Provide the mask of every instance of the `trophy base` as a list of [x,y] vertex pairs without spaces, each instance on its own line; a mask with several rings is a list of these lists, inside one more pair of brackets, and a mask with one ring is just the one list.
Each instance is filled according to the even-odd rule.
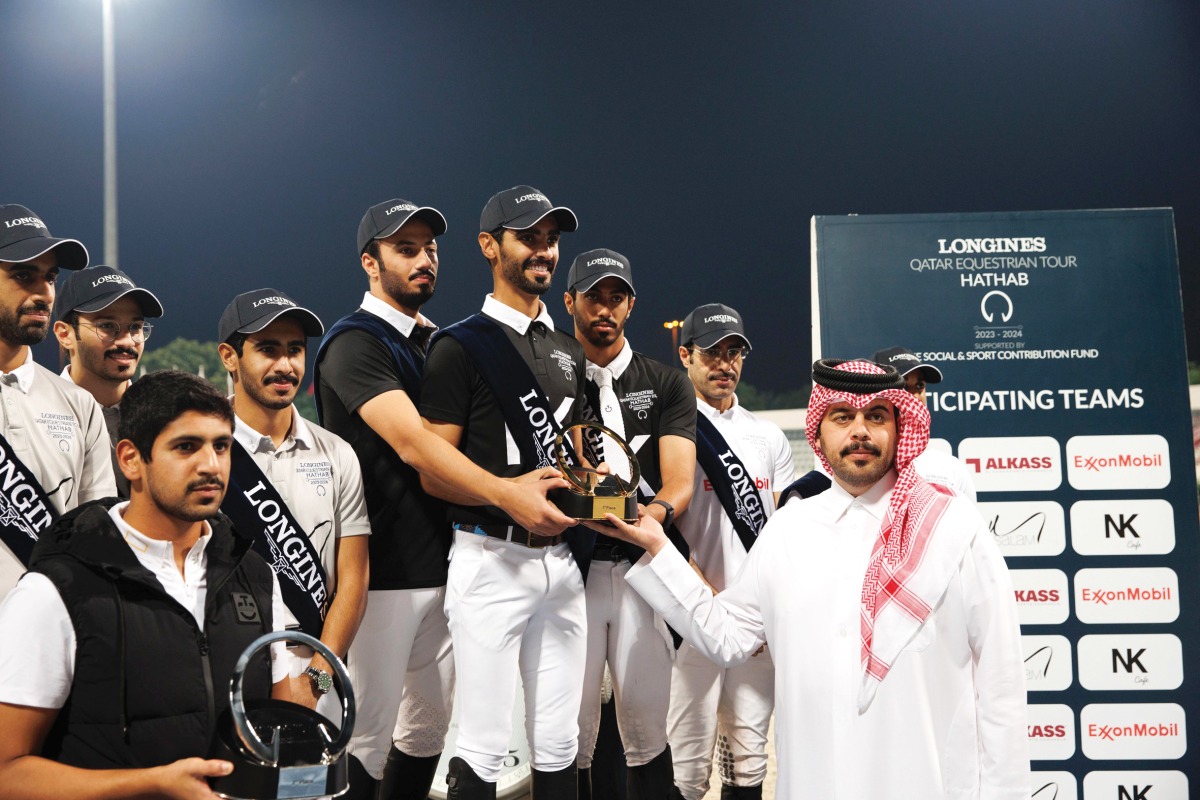
[[610,513],[630,523],[635,522],[637,518],[637,496],[615,496],[583,495],[569,489],[556,489],[549,493],[548,498],[566,515],[582,522],[586,521],[607,524],[605,515]]

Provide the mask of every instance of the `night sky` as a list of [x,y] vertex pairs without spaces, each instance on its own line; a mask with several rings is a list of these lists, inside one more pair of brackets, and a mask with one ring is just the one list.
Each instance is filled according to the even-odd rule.
[[[635,349],[665,359],[671,339],[661,324],[709,301],[741,309],[755,350],[743,377],[762,389],[785,390],[806,384],[809,360],[809,219],[815,215],[1173,206],[1192,359],[1200,357],[1200,6],[1190,0],[966,0],[750,3],[534,3],[115,0],[121,267],[162,299],[167,310],[149,347],[179,336],[215,340],[217,316],[235,293],[266,286],[284,290],[330,323],[355,307],[367,284],[355,251],[355,226],[368,205],[398,196],[438,208],[447,216],[438,292],[425,311],[443,326],[476,311],[492,281],[475,241],[480,209],[493,192],[522,182],[577,212],[581,231],[564,236],[555,288],[545,298],[561,327],[570,323],[560,301],[568,265],[577,252],[612,247],[631,259],[639,296],[628,332]],[[101,33],[99,0],[6,0],[0,6],[0,201],[27,204],[59,235],[81,239],[97,264],[103,259]],[[892,341],[918,349],[927,311],[912,297],[912,326]],[[37,349],[47,364],[56,358],[49,342]],[[1122,324],[1106,314],[1096,324]]]

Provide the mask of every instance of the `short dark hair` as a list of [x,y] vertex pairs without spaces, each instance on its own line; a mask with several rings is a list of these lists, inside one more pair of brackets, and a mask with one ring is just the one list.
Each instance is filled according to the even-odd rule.
[[244,345],[247,339],[247,334],[236,331],[225,340],[225,343],[231,346],[240,359],[243,355]]
[[370,256],[378,263],[381,261],[381,256],[379,243],[379,239],[372,239],[367,244],[363,252]]
[[155,440],[168,425],[187,412],[193,411],[227,420],[232,433],[234,422],[233,408],[227,398],[210,382],[193,374],[177,370],[163,370],[150,373],[137,380],[126,390],[121,403],[121,416],[118,428],[119,439],[129,439],[137,449],[143,460],[149,462]]
[[503,238],[506,231],[510,229],[502,226],[494,230],[488,232],[490,236],[498,242],[496,243],[502,243]]

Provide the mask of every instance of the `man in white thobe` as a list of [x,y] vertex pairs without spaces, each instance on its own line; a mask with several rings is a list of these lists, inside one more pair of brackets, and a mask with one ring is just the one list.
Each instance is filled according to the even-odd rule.
[[771,518],[734,583],[714,597],[648,517],[631,527],[609,516],[621,536],[648,550],[626,579],[690,643],[722,666],[741,663],[769,641],[776,665],[776,748],[779,764],[778,798],[1025,800],[1030,784],[1023,668],[1015,600],[1006,566],[973,503],[928,485],[910,464],[928,443],[929,415],[924,406],[907,392],[897,371],[867,362],[818,361],[806,432],[810,443],[835,482],[825,493],[790,503]]

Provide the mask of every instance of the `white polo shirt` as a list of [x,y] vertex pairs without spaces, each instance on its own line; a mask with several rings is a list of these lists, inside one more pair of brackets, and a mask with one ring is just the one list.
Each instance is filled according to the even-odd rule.
[[371,531],[363,489],[361,469],[354,450],[340,437],[304,419],[292,406],[293,419],[291,431],[278,449],[269,437],[259,433],[235,416],[234,439],[247,450],[286,503],[293,516],[310,538],[326,573],[328,594],[332,596],[336,588],[336,539],[348,536],[369,535]]
[[[725,439],[755,482],[768,517],[775,511],[774,493],[782,490],[792,482],[795,472],[790,444],[781,429],[773,423],[763,420],[741,407],[735,395],[733,406],[725,412],[719,412],[697,397],[698,413],[708,418]],[[692,499],[685,513],[675,522],[691,549],[691,555],[709,582],[719,591],[734,580],[747,556],[747,552],[702,468],[697,463]]]
[[[117,495],[110,455],[111,448],[101,408],[89,393],[35,363],[29,349],[25,363],[8,373],[0,372],[0,430],[12,449],[38,480],[58,513],[62,514],[85,502]],[[9,592],[26,569],[7,546],[0,542],[0,598]]]

